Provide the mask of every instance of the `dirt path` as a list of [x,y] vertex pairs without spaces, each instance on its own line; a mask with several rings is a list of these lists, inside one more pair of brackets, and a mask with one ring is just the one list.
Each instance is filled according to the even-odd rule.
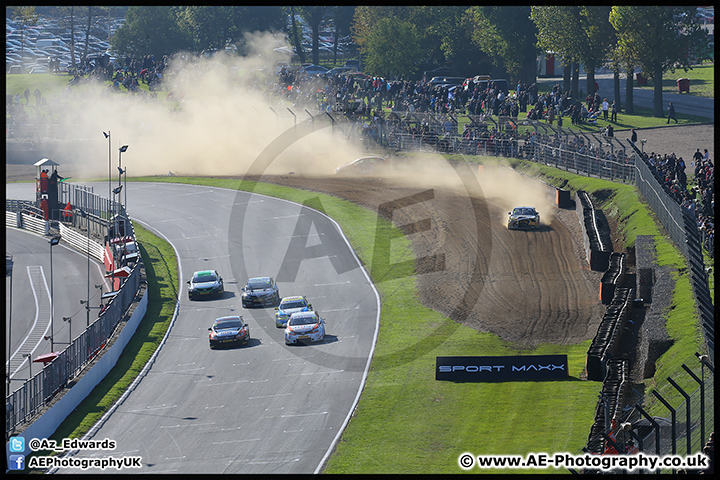
[[[392,210],[392,220],[398,227],[418,222],[429,229],[409,234],[416,258],[434,258],[418,262],[418,290],[423,304],[475,329],[496,334],[505,340],[529,347],[542,343],[572,344],[590,338],[594,335],[604,310],[599,300],[600,273],[591,271],[582,254],[579,222],[574,211],[557,210],[544,220],[540,231],[510,231],[505,227],[506,209],[485,198],[460,194],[442,189],[434,189],[432,197],[421,202],[408,204],[411,195],[418,195],[428,190],[399,186],[372,178],[307,178],[295,176],[264,176],[263,181],[321,192],[347,199],[376,211],[383,211],[379,205],[391,202],[404,203],[404,207]],[[568,228],[574,221],[576,228]]]

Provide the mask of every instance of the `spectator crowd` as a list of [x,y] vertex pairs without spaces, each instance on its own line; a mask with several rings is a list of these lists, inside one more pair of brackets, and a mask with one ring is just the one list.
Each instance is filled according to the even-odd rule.
[[665,191],[694,218],[696,219],[702,242],[711,257],[714,253],[714,165],[710,159],[707,148],[701,153],[699,147],[692,158],[690,167],[694,173],[694,178],[689,183],[686,172],[686,163],[684,159],[673,152],[668,154],[642,153],[643,159]]

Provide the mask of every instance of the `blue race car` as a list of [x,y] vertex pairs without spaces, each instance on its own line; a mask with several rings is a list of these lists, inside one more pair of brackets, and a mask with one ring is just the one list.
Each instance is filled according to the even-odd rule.
[[284,328],[292,314],[303,311],[312,311],[312,306],[305,296],[290,296],[288,297],[284,297],[281,301],[279,307],[276,307],[276,312],[275,316],[277,328]]

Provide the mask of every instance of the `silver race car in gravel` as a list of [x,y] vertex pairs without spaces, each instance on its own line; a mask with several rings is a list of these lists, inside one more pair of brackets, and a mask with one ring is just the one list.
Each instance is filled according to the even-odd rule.
[[508,222],[508,229],[538,229],[540,226],[540,215],[534,207],[526,206],[516,207],[507,214],[509,215]]

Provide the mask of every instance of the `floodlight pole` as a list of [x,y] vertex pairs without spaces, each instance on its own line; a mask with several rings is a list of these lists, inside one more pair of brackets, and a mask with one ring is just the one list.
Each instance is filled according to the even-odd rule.
[[52,247],[60,243],[61,236],[57,236],[52,238],[51,238],[49,242],[50,246],[50,270],[51,284],[50,301],[51,305],[50,320],[51,333],[50,337],[51,343],[51,352],[54,352],[54,293],[53,270]]

